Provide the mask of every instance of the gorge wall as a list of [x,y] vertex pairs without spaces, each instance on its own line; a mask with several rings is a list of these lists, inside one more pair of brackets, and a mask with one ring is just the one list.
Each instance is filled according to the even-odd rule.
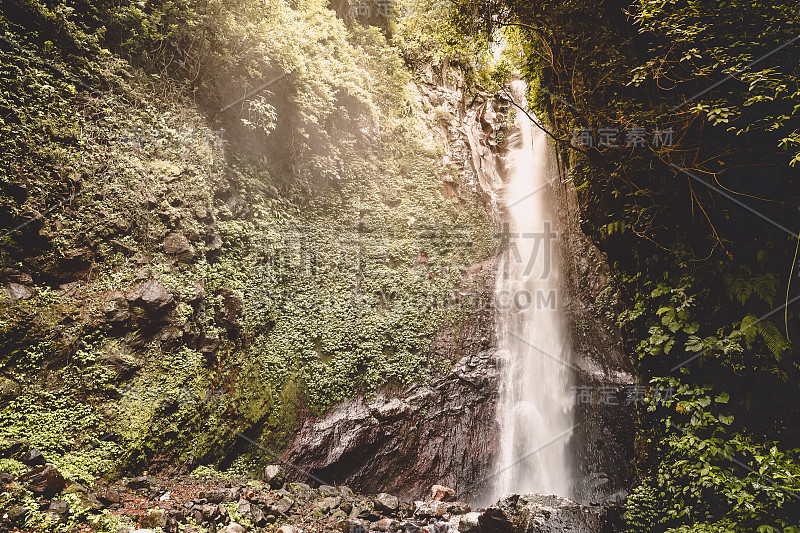
[[[55,10],[41,2],[8,2],[0,17],[9,41],[0,46],[0,79],[8,88],[11,121],[3,123],[0,200],[0,468],[14,476],[25,471],[24,464],[10,456],[20,440],[35,448],[66,477],[88,485],[107,477],[214,468],[230,477],[255,476],[287,448],[300,422],[352,398],[373,397],[378,390],[402,390],[448,372],[463,355],[461,349],[429,350],[437,331],[469,329],[459,310],[446,302],[465,277],[460,267],[484,262],[492,253],[492,229],[479,195],[440,155],[443,149],[432,135],[447,114],[433,107],[416,114],[410,67],[379,29],[339,18],[324,2],[289,3],[242,0],[202,14],[186,4],[165,15],[156,4],[148,14],[95,1],[89,14]],[[202,47],[203,75],[191,83],[182,67],[164,70],[169,58],[144,56],[141,49],[159,50],[161,41],[113,39],[145,34],[168,18],[175,33],[168,38],[178,48]],[[199,40],[192,26],[199,18],[216,29]],[[108,20],[117,21],[113,35],[102,33]],[[86,72],[85,80],[75,86],[73,72]]]
[[[479,93],[467,97],[462,83],[447,83],[448,71],[444,69],[418,83],[418,113],[434,107],[445,119],[440,122],[439,140],[445,147],[442,161],[458,168],[459,184],[476,184],[495,229],[496,252],[490,260],[464,267],[463,283],[450,302],[469,310],[465,323],[458,329],[440,331],[430,349],[458,361],[452,370],[425,386],[413,386],[405,391],[380,392],[372,402],[362,399],[344,402],[319,419],[305,419],[285,457],[288,464],[302,466],[289,476],[307,480],[308,473],[330,482],[343,483],[367,491],[387,490],[419,498],[433,483],[452,487],[464,498],[482,502],[492,481],[493,466],[498,451],[497,388],[495,283],[499,258],[508,251],[507,218],[499,198],[506,181],[507,140],[514,127],[507,117],[515,110],[507,95]],[[560,175],[552,176],[552,187],[541,192],[553,206],[564,232],[557,237],[565,273],[558,304],[564,306],[575,356],[574,367],[576,429],[569,445],[578,471],[574,492],[581,502],[614,502],[623,498],[632,481],[634,406],[624,391],[635,383],[631,363],[623,351],[615,319],[618,312],[616,293],[602,254],[581,231],[575,192],[562,166]],[[456,185],[445,177],[442,189],[456,195]]]
[[[231,62],[207,66],[192,95],[180,92],[186,72],[163,72],[158,57],[151,66],[131,63],[144,43],[102,41],[103,21],[118,15],[103,4],[82,25],[40,3],[15,2],[0,15],[18,45],[1,48],[2,80],[18,98],[8,104],[18,122],[4,124],[0,218],[0,335],[0,450],[4,469],[18,475],[25,465],[8,455],[19,439],[36,448],[68,478],[85,483],[146,470],[185,473],[209,464],[232,475],[256,475],[277,457],[299,467],[290,476],[312,476],[367,491],[387,489],[412,496],[439,482],[478,498],[497,451],[494,297],[497,257],[504,253],[503,214],[496,197],[503,184],[509,101],[483,93],[468,95],[457,69],[422,67],[413,72],[381,32],[344,21],[319,1],[296,7],[275,3],[245,37],[241,33],[243,6],[226,7],[207,21],[229,39]],[[573,257],[567,297],[582,384],[621,383],[627,379],[612,325],[613,298],[600,255],[572,224],[563,255]],[[604,495],[626,485],[620,409],[593,406],[582,415],[587,436],[575,439],[575,453],[587,468],[584,477]],[[550,194],[565,218],[578,216],[567,184]],[[218,49],[220,41],[196,43],[188,24],[176,24],[175,42]],[[77,89],[68,73],[88,70],[96,90]],[[230,97],[263,86],[265,78],[273,84],[250,101]],[[131,34],[141,34],[149,20],[124,19]],[[256,61],[258,75],[244,75],[238,61]],[[41,71],[43,55],[63,69]],[[263,2],[247,2],[254,11],[266,9]],[[44,38],[59,26],[57,43]],[[192,11],[169,15],[194,20]]]

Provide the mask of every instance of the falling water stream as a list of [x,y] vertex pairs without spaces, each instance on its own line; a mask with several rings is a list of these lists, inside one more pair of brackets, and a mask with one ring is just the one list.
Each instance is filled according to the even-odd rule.
[[[500,265],[496,287],[498,313],[497,332],[501,369],[500,396],[498,410],[500,433],[500,449],[496,466],[495,498],[510,493],[534,492],[571,497],[572,478],[567,446],[573,425],[570,389],[570,347],[565,334],[564,316],[559,293],[559,268],[556,241],[558,225],[547,200],[551,196],[548,184],[556,174],[552,149],[543,131],[535,126],[524,113],[516,111],[516,138],[512,139],[506,167],[508,175],[503,198],[509,213],[509,248]],[[522,107],[526,107],[524,82],[518,81],[511,85],[514,101]]]

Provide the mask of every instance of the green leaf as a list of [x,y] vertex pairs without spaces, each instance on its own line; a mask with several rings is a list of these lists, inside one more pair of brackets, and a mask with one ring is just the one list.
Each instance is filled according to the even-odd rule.
[[694,322],[689,325],[683,327],[683,331],[688,334],[692,334],[696,333],[699,329],[699,323],[695,322]]

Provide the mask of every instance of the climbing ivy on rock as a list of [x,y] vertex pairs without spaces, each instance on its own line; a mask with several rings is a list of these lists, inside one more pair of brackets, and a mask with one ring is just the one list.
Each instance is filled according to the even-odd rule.
[[[385,30],[338,16],[323,2],[212,1],[123,3],[9,0],[0,19],[7,41],[0,42],[0,152],[0,259],[0,327],[4,340],[0,356],[0,445],[21,434],[69,476],[85,482],[146,469],[187,469],[203,463],[236,470],[257,469],[288,443],[301,416],[321,414],[341,399],[427,380],[451,363],[429,349],[434,334],[461,321],[464,311],[449,300],[462,281],[463,267],[487,258],[495,247],[484,207],[466,183],[460,196],[444,198],[439,177],[443,149],[429,135],[440,127],[421,120],[401,37],[391,42]],[[53,443],[52,427],[69,427]]]

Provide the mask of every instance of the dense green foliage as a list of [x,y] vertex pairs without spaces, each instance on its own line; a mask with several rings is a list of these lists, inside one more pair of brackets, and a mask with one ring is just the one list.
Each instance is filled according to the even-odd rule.
[[[493,35],[510,27],[525,34],[527,57],[523,69],[532,86],[530,101],[555,138],[579,191],[584,229],[609,256],[629,306],[620,318],[629,351],[638,355],[642,381],[674,390],[674,399],[643,410],[638,448],[641,483],[629,499],[628,518],[633,531],[797,531],[800,514],[800,433],[796,424],[800,394],[800,363],[794,343],[798,334],[796,266],[799,191],[797,129],[800,104],[798,37],[800,17],[793,2],[709,2],[703,1],[569,2],[499,1],[466,3],[463,7],[485,34]],[[672,142],[658,143],[653,134],[672,130]],[[625,143],[630,130],[645,142]],[[579,142],[582,128],[594,142]]]
[[[69,477],[89,484],[101,476],[140,472],[145,466],[191,468],[209,462],[242,474],[267,462],[288,443],[301,412],[320,413],[342,398],[429,379],[451,364],[428,350],[435,333],[458,324],[461,311],[446,304],[463,279],[461,267],[487,258],[494,246],[486,214],[477,194],[442,195],[441,146],[431,134],[439,125],[425,123],[410,68],[417,61],[402,53],[409,41],[337,14],[320,1],[209,0],[126,3],[18,0],[4,3],[0,24],[5,39],[0,45],[0,222],[3,277],[30,273],[36,293],[29,299],[11,299],[0,291],[0,453],[13,438],[24,438]],[[156,315],[136,306],[121,323],[110,320],[115,302],[149,279],[157,279],[176,300],[166,313]],[[168,234],[186,236],[194,255],[181,260],[165,248]],[[2,470],[18,470],[21,464],[3,458]],[[404,28],[404,17],[398,14],[391,24]]]
[[[495,91],[507,80],[516,61],[530,84],[529,101],[554,139],[579,191],[584,229],[609,257],[628,308],[619,318],[629,352],[638,356],[642,381],[674,391],[673,397],[642,409],[637,447],[640,482],[630,496],[626,514],[631,531],[798,531],[800,516],[800,386],[797,264],[800,148],[799,15],[792,2],[671,0],[623,2],[503,0],[457,2],[413,1],[386,19],[348,16],[346,4],[313,0],[169,0],[113,3],[90,0],[6,0],[0,20],[0,246],[4,283],[11,269],[32,275],[36,295],[13,301],[0,292],[0,440],[23,437],[72,478],[88,483],[104,475],[180,459],[184,467],[213,462],[236,471],[253,467],[242,434],[269,452],[284,447],[301,412],[320,413],[342,398],[424,379],[448,365],[427,351],[432,335],[460,318],[443,304],[461,281],[458,267],[485,258],[493,246],[479,199],[444,198],[440,192],[439,148],[420,118],[411,72],[456,63],[467,73],[467,83]],[[176,299],[174,308],[156,320],[136,308],[124,327],[107,321],[109,301],[147,279],[158,279]],[[188,236],[197,255],[179,262],[162,248],[169,232]],[[19,471],[21,463],[2,458],[2,470]],[[485,55],[492,41],[505,44],[501,54]],[[578,129],[589,131],[593,144],[579,143]]]

